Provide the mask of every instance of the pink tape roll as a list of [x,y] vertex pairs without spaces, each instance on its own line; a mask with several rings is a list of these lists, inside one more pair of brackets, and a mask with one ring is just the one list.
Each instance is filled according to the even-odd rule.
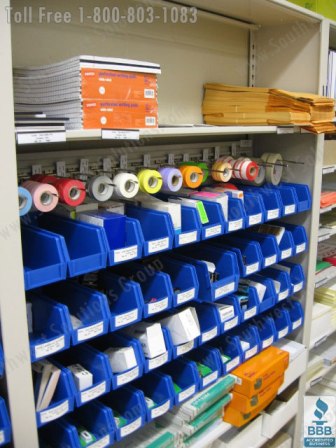
[[33,202],[33,207],[37,210],[43,212],[49,212],[53,210],[57,206],[59,198],[58,197],[58,193],[55,187],[51,185],[33,181],[28,180],[21,185],[28,190],[31,194]]

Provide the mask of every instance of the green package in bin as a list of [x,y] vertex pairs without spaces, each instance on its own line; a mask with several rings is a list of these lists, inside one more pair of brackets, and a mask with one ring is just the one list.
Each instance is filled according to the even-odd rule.
[[117,427],[120,428],[124,426],[128,423],[127,419],[124,418],[121,414],[114,410],[113,409],[114,419]]
[[77,429],[78,437],[79,435],[80,446],[84,448],[96,441],[96,437],[85,428],[81,426],[80,425]]
[[214,371],[211,368],[199,362],[196,363],[197,369],[201,377],[203,378],[212,373]]
[[181,392],[182,390],[180,386],[179,386],[174,382],[173,384],[174,388],[174,392],[177,394]]
[[150,409],[154,408],[158,405],[150,398],[145,396],[145,399],[148,409]]

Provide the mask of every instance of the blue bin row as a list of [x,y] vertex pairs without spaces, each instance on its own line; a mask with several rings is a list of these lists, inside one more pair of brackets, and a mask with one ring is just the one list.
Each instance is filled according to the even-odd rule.
[[[113,391],[105,390],[98,402],[92,394],[90,403],[78,403],[78,394],[73,388],[71,374],[63,367],[59,387],[59,393],[50,409],[46,411],[37,414],[39,428],[44,425],[43,413],[52,411],[56,421],[40,431],[40,435],[44,442],[54,442],[59,447],[80,447],[77,427],[83,427],[94,435],[97,441],[102,439],[101,446],[109,446],[114,440],[119,441],[145,424],[169,411],[173,407],[192,397],[196,393],[217,381],[219,377],[224,376],[245,361],[296,329],[302,324],[303,316],[301,304],[295,301],[286,301],[267,313],[242,326],[223,335],[152,372],[140,377],[134,378],[132,383]],[[120,415],[128,420],[123,426],[117,426],[115,417],[120,418]],[[78,407],[72,414],[62,418],[58,418],[75,409],[75,402]],[[76,356],[75,361],[85,362],[84,358]],[[57,416],[56,407],[64,411]],[[203,368],[202,374],[198,367],[199,362]],[[95,357],[91,365],[98,361]]]
[[10,419],[5,400],[1,397],[0,398],[0,446],[3,446],[11,442],[12,435],[11,424]]

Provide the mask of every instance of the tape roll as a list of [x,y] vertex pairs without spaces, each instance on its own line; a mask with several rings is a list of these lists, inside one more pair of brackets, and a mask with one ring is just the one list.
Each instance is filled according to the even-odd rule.
[[[266,179],[266,171],[265,166],[258,164],[258,169],[259,168],[257,177],[254,179],[253,184],[259,186],[264,184]],[[257,163],[259,162],[259,160],[254,161]],[[260,160],[260,162],[261,163],[264,161]]]
[[212,177],[215,181],[222,182],[227,182],[231,179],[232,175],[232,167],[231,163],[219,159],[213,164],[212,169]]
[[53,210],[57,206],[59,198],[58,196],[58,192],[54,186],[52,185],[29,180],[30,181],[25,181],[22,185],[22,187],[27,189],[30,193],[32,197],[33,207],[35,209],[42,212],[49,212]]
[[87,182],[86,186],[88,194],[91,198],[99,202],[103,202],[108,201],[111,197],[113,193],[113,189],[112,180],[108,176],[102,175],[98,175],[90,178]]
[[262,158],[260,159],[264,162],[267,162],[267,158],[272,154],[270,153],[263,153],[260,158]]
[[162,179],[161,175],[158,171],[149,169],[142,169],[138,174],[139,187],[141,191],[147,193],[151,194],[155,194],[159,192],[161,190],[163,182]]
[[204,184],[208,178],[209,176],[209,168],[206,162],[184,162],[179,166],[195,166],[199,167],[202,171],[203,173],[203,177],[202,184]]
[[283,165],[282,167],[283,159],[281,155],[282,154],[272,153],[267,157],[266,164],[272,164],[267,166],[266,167],[266,181],[274,185],[278,185],[280,182],[282,177],[283,171]]
[[164,167],[166,168],[161,168],[159,171],[162,177],[163,182],[162,191],[169,192],[176,192],[180,190],[182,188],[183,180],[182,174],[180,170],[176,168]]
[[31,193],[25,188],[19,186],[18,189],[19,208],[19,212],[20,216],[24,216],[25,215],[31,210],[33,203]]
[[130,199],[134,197],[138,194],[139,190],[139,181],[137,176],[131,173],[121,172],[116,175],[113,179],[114,189],[113,196],[114,196],[120,199]]
[[180,170],[182,174],[183,178],[183,186],[189,188],[193,188],[193,189],[197,188],[202,184],[203,178],[203,173],[202,169],[197,166],[193,165],[189,166],[180,166]]
[[84,202],[86,196],[86,192],[85,185],[82,181],[74,179],[68,178],[58,178],[54,176],[46,175],[34,175],[32,179],[52,185],[57,189],[59,197],[59,201],[66,204],[74,207],[80,205]]

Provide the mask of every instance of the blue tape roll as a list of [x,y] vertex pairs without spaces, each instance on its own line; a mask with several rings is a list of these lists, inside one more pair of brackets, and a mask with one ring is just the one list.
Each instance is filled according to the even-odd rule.
[[30,210],[32,206],[32,197],[29,191],[26,189],[22,187],[18,187],[19,207],[19,212],[20,216],[23,216],[27,214]]

